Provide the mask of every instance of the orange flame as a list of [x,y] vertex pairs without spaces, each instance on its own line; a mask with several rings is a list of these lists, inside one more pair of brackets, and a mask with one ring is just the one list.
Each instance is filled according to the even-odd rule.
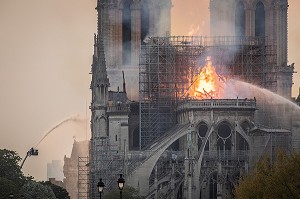
[[199,75],[197,75],[195,80],[190,89],[189,92],[190,97],[198,99],[219,98],[220,98],[222,85],[221,78],[217,74],[210,58],[211,57],[207,57],[206,64],[202,69]]

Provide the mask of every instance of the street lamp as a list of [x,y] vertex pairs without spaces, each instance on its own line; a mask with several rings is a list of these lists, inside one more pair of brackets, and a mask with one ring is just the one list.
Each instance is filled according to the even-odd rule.
[[120,199],[122,199],[122,191],[124,187],[125,181],[123,177],[122,179],[122,174],[120,174],[120,177],[117,182],[118,182],[118,186],[120,191]]
[[105,186],[103,182],[102,183],[102,179],[101,177],[97,185],[99,194],[100,194],[100,199],[101,199],[101,195],[103,191],[104,186]]
[[10,198],[13,198],[14,196],[13,192],[12,194],[11,192],[9,195]]

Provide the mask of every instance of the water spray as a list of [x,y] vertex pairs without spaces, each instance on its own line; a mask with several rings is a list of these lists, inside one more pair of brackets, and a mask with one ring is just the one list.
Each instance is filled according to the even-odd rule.
[[66,119],[61,122],[53,127],[47,132],[46,133],[41,140],[37,143],[36,148],[50,133],[62,125],[71,121],[78,122],[78,121],[82,121],[83,120],[79,118],[79,115],[75,115],[77,116],[73,116]]
[[58,124],[53,127],[48,131],[46,133],[42,138],[37,144],[33,149],[33,147],[28,151],[27,152],[25,157],[21,164],[20,168],[22,169],[23,166],[27,158],[27,157],[32,156],[38,156],[38,149],[36,149],[41,142],[53,131],[62,125],[68,122],[72,121],[79,122],[77,121],[81,121],[83,120],[79,118],[79,115],[75,115],[77,116],[73,116],[64,120]]

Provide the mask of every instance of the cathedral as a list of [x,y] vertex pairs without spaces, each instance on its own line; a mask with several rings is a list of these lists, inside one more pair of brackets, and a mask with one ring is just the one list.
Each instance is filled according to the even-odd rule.
[[[96,10],[98,14],[98,28],[94,38],[94,51],[91,71],[92,79],[90,86],[92,92],[91,113],[91,135],[88,158],[78,157],[78,165],[77,198],[94,199],[99,197],[97,183],[101,177],[105,185],[104,194],[116,188],[119,174],[124,174],[125,186],[133,186],[144,198],[184,198],[188,199],[209,198],[225,199],[233,197],[233,188],[241,176],[254,168],[254,162],[265,154],[273,157],[277,148],[300,151],[300,111],[296,103],[286,103],[284,99],[291,99],[292,78],[295,64],[287,65],[287,22],[288,0],[210,0],[211,36],[171,36],[171,0],[98,0]],[[226,89],[230,79],[242,80],[234,83],[230,90]],[[267,93],[267,89],[279,95]],[[243,85],[246,86],[242,88],[232,89]]]

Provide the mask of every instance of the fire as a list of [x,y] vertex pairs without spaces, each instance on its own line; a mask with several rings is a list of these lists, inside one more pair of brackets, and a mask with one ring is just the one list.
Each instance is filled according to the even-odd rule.
[[199,75],[196,76],[189,90],[189,93],[190,97],[198,99],[219,98],[220,98],[222,85],[221,78],[216,72],[211,60],[209,56],[206,61],[206,64],[202,69]]

